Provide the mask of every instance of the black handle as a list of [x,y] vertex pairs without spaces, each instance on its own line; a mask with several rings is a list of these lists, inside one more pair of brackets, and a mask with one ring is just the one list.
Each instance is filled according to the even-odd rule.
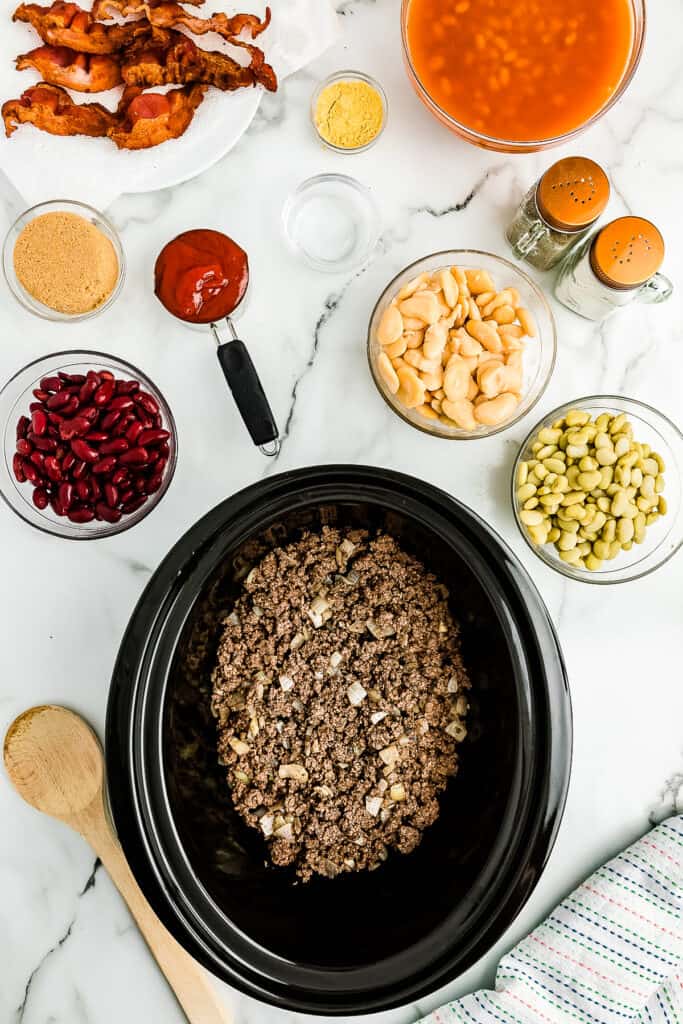
[[241,340],[235,339],[218,346],[217,353],[225,378],[232,393],[240,413],[254,443],[259,446],[271,445],[278,440],[278,429],[268,401],[256,370],[246,347]]

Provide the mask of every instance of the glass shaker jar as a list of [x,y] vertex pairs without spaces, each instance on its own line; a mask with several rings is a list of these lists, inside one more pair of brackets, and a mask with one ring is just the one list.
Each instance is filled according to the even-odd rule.
[[532,187],[525,196],[512,222],[505,233],[516,257],[544,272],[557,264],[572,246],[584,236],[601,215],[609,201],[610,187],[606,174],[598,164],[586,157],[566,157],[553,164]]
[[657,303],[665,301],[672,294],[673,286],[669,279],[658,272],[664,257],[664,241],[658,229],[646,219],[630,216],[615,219],[598,231],[568,254],[560,269],[555,289],[556,298],[570,309],[587,319],[601,321],[619,308],[632,302]]

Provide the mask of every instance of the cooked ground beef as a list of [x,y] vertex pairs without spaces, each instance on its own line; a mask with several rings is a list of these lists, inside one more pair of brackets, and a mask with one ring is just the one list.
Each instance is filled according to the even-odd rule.
[[419,844],[424,830],[439,816],[438,796],[458,767],[457,745],[464,737],[469,681],[460,656],[459,629],[449,612],[446,588],[389,535],[326,528],[268,553],[247,575],[243,592],[225,623],[213,679],[212,710],[217,720],[219,757],[226,767],[234,805],[245,821],[265,835],[274,865],[293,865],[301,879],[378,867],[392,849],[408,854]]

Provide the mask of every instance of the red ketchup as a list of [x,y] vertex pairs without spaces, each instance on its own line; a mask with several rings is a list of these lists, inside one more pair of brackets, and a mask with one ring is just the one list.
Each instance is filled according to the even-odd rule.
[[187,322],[201,324],[216,322],[229,315],[235,310],[247,289],[249,274],[247,254],[237,244],[224,234],[210,229],[196,229],[180,234],[163,248],[155,263],[155,294],[170,313]]

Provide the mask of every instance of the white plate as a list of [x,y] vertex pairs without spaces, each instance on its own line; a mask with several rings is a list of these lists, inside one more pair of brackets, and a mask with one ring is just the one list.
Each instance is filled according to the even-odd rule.
[[[9,140],[0,132],[0,166],[29,205],[53,198],[73,198],[103,210],[122,193],[152,191],[171,187],[204,171],[229,151],[244,133],[256,113],[263,91],[260,87],[225,93],[210,88],[185,134],[151,149],[139,151],[118,150],[109,140],[79,137],[57,138],[28,125],[19,127]],[[304,12],[313,5],[328,6],[321,0],[274,0],[272,24],[256,41],[280,75],[309,60],[329,44],[329,17],[319,21],[313,38],[308,31],[308,52],[292,56],[287,52],[285,19],[294,16],[301,25]],[[0,100],[16,97],[40,79],[36,71],[15,71],[15,57],[41,44],[31,26],[10,22],[9,5],[0,30]],[[240,10],[264,15],[265,0],[207,0],[205,7],[197,10],[203,17],[222,9],[230,14]],[[244,64],[246,53],[226,43],[214,33],[197,39],[202,48],[222,50]],[[121,89],[99,94],[71,93],[78,102],[96,101],[114,109]]]

